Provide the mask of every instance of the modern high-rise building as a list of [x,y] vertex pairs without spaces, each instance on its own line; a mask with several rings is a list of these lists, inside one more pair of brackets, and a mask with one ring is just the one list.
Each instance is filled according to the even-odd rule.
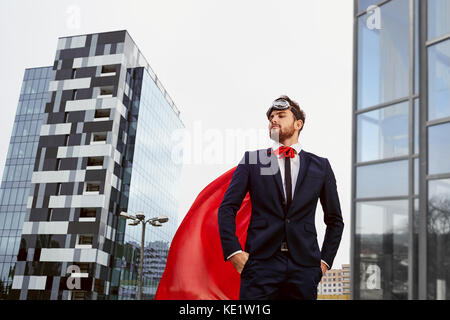
[[141,227],[128,226],[125,219],[119,216],[121,211],[132,213],[143,212],[149,217],[165,215],[170,219],[162,228],[152,228],[146,233],[144,262],[143,299],[151,299],[154,295],[165,264],[169,246],[177,227],[177,210],[176,187],[181,168],[180,154],[174,156],[170,137],[175,131],[184,128],[177,108],[126,30],[59,38],[54,66],[26,70],[5,167],[0,193],[0,287],[3,299],[135,299],[137,295],[141,239]]
[[354,45],[353,138],[352,163],[351,290],[353,299],[450,299],[450,72],[450,0],[354,0]]

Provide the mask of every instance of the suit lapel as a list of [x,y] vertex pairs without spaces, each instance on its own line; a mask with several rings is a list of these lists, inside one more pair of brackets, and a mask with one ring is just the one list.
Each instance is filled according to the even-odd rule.
[[282,184],[281,173],[279,166],[277,157],[275,154],[271,153],[271,148],[269,148],[268,151],[268,155],[270,158],[270,168],[272,175],[272,176],[275,181],[280,197],[280,201],[284,202],[285,197],[283,188]]
[[300,169],[297,178],[296,185],[294,190],[293,199],[290,208],[292,208],[294,203],[298,197],[299,190],[302,184],[310,162],[310,158],[303,149],[302,149],[299,155],[300,157]]

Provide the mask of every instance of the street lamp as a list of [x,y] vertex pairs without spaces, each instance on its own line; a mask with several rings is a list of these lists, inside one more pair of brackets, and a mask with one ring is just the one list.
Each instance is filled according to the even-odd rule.
[[169,220],[167,216],[162,216],[151,218],[146,220],[144,212],[139,212],[133,215],[123,211],[119,214],[126,219],[133,220],[128,223],[128,225],[135,226],[141,223],[142,227],[141,250],[141,255],[139,273],[138,300],[142,300],[142,293],[143,271],[144,250],[145,240],[145,227],[147,223],[151,224],[153,226],[161,227],[163,223],[167,222]]

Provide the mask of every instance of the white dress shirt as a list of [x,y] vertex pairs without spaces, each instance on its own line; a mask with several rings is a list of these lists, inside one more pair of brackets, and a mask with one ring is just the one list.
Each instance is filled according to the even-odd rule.
[[[298,141],[298,143],[289,146],[295,150],[295,157],[290,159],[291,165],[291,175],[292,189],[291,194],[293,198],[294,192],[300,168],[300,159],[299,154],[302,149],[301,145]],[[282,180],[285,201],[286,199],[286,189],[285,174],[284,170],[286,169],[284,164],[285,160],[283,154],[277,155],[278,163]],[[285,145],[275,142],[273,145],[272,150],[276,150],[280,147]]]
[[[294,197],[294,193],[298,175],[300,168],[300,157],[299,155],[302,149],[302,145],[298,142],[290,146],[292,148],[295,150],[295,157],[290,159],[291,163],[291,170],[292,192],[292,197]],[[286,188],[285,175],[284,173],[285,167],[284,163],[285,159],[283,154],[277,155],[278,163],[282,180],[285,201],[286,199]],[[272,149],[274,151],[280,147],[285,145],[278,142],[274,142]],[[239,251],[234,252],[227,257],[227,260],[236,254],[242,252],[242,250],[237,250]],[[329,265],[325,261],[321,260],[322,262],[326,264],[329,270]]]

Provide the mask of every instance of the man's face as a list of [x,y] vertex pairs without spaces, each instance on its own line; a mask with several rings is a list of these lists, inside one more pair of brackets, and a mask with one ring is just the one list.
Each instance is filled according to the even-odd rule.
[[[296,120],[294,114],[289,110],[273,110],[269,117],[269,132],[270,138],[276,141],[281,142],[295,134],[297,134],[296,129]],[[300,130],[299,124],[297,126]],[[301,119],[299,122],[301,123]]]

